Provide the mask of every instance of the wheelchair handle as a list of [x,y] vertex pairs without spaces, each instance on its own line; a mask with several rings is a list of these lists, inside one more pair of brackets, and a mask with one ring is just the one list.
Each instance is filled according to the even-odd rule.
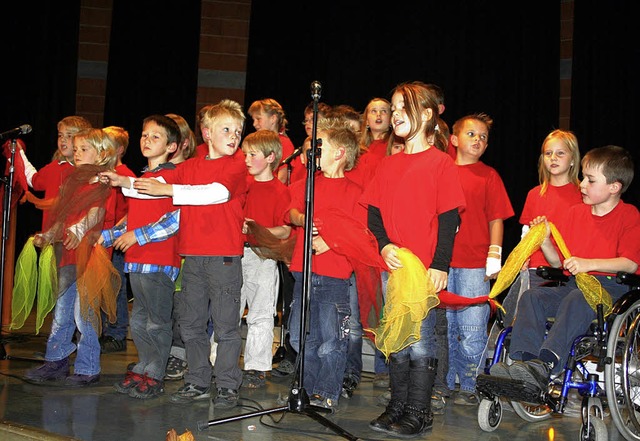
[[536,270],[536,274],[546,280],[550,280],[562,282],[566,282],[569,280],[569,276],[568,276],[563,272],[562,268],[558,268],[547,266],[539,266]]
[[623,284],[629,286],[633,289],[640,289],[640,276],[636,274],[633,274],[625,272],[618,272],[616,276],[616,283]]

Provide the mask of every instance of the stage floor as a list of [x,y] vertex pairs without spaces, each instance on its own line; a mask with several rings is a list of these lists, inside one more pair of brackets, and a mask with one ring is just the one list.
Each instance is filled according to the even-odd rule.
[[[197,441],[214,440],[282,441],[308,439],[327,440],[349,439],[370,440],[389,440],[395,438],[368,429],[368,422],[384,411],[375,400],[384,390],[373,388],[371,373],[364,372],[362,382],[351,399],[341,399],[337,413],[321,417],[336,424],[342,432],[338,432],[298,411],[270,412],[286,406],[290,391],[290,380],[270,377],[266,388],[255,390],[241,389],[238,408],[222,411],[214,410],[209,400],[188,405],[179,405],[169,402],[169,395],[183,385],[181,381],[166,382],[164,396],[149,400],[138,400],[115,392],[112,385],[121,379],[128,364],[136,360],[137,354],[132,340],[128,340],[127,351],[102,355],[102,373],[100,382],[91,388],[70,389],[59,386],[30,384],[23,377],[24,372],[37,364],[43,353],[50,324],[46,323],[39,336],[33,333],[33,324],[28,322],[20,332],[3,332],[3,343],[7,358],[0,361],[0,439],[5,441],[22,440],[62,440],[111,441],[115,440],[164,441],[168,430],[175,429],[179,436],[189,430]],[[519,418],[507,405],[500,426],[493,432],[482,432],[477,421],[478,407],[454,405],[452,398],[447,404],[445,415],[436,415],[433,429],[417,439],[470,441],[565,440],[578,439],[580,427],[579,402],[572,403],[566,414],[539,423],[529,423]],[[606,418],[610,441],[623,440],[610,420]],[[241,415],[266,410],[265,415],[245,418]]]

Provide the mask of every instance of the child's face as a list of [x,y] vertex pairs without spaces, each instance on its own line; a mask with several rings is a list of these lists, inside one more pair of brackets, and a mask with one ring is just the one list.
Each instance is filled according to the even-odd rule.
[[395,92],[392,97],[392,117],[391,119],[394,132],[398,137],[404,138],[408,135],[411,129],[411,123],[407,116],[404,104],[404,98],[401,93]]
[[140,140],[140,146],[142,155],[146,158],[156,158],[167,154],[169,150],[168,137],[165,129],[153,121],[150,121],[144,125]]
[[309,112],[304,113],[304,119],[303,123],[305,130],[307,136],[311,136],[313,125],[313,111]]
[[61,155],[69,160],[69,161],[73,159],[74,154],[73,149],[73,144],[74,134],[78,131],[72,130],[69,126],[61,125],[59,131],[58,130],[57,145],[58,149]]
[[73,141],[73,156],[74,162],[76,166],[83,165],[92,164],[96,164],[100,158],[97,150],[88,142],[86,138],[75,137]]
[[264,129],[276,132],[278,132],[277,123],[277,115],[269,115],[263,111],[259,111],[261,112],[256,112],[251,115],[253,122],[253,126],[256,131]]
[[209,147],[209,155],[211,159],[219,158],[225,156],[232,156],[236,151],[240,142],[243,128],[241,121],[229,116],[221,116],[209,127],[205,127],[204,132],[205,138]]
[[391,116],[390,106],[383,101],[375,100],[369,107],[366,117],[366,125],[368,126],[372,133],[385,133],[389,131]]
[[562,141],[558,139],[551,139],[546,142],[542,153],[545,169],[552,175],[559,176],[568,174],[571,164],[572,156],[570,151]]
[[457,147],[457,152],[458,158],[463,157],[466,161],[477,162],[485,151],[488,145],[489,131],[486,125],[480,121],[472,119],[467,119],[462,126],[458,135],[454,135],[452,139],[453,144]]
[[601,167],[585,166],[582,170],[583,179],[580,184],[583,202],[588,205],[598,205],[609,201],[613,194],[617,193],[614,186],[620,184],[607,184],[606,179],[601,170]]
[[245,155],[245,164],[247,167],[248,173],[253,176],[260,176],[265,177],[273,176],[270,166],[274,159],[273,153],[265,157],[264,153],[254,148],[246,148]]

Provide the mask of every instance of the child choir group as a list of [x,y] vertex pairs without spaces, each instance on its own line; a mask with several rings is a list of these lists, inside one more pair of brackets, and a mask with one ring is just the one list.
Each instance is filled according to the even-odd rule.
[[[43,365],[26,371],[26,379],[35,382],[63,381],[69,387],[84,387],[100,381],[100,354],[108,343],[123,351],[126,334],[109,336],[108,329],[129,327],[138,355],[114,389],[139,400],[162,396],[166,380],[183,379],[184,384],[168,398],[178,404],[210,399],[216,409],[235,408],[241,388],[263,388],[270,375],[290,375],[297,360],[288,357],[272,370],[274,320],[280,290],[285,297],[288,355],[296,355],[304,342],[304,384],[312,405],[335,411],[341,398],[350,399],[361,380],[363,335],[375,335],[376,380],[382,380],[384,411],[368,425],[373,430],[401,437],[415,437],[430,429],[447,402],[470,406],[479,404],[475,383],[488,343],[489,304],[471,299],[487,295],[502,267],[504,222],[515,214],[500,175],[480,159],[488,147],[492,118],[483,112],[460,117],[450,128],[442,118],[444,98],[440,87],[416,81],[396,85],[390,99],[372,98],[362,115],[351,107],[312,102],[304,111],[306,137],[298,157],[286,132],[288,123],[283,108],[274,98],[255,101],[248,109],[255,131],[243,138],[247,118],[240,104],[228,99],[203,107],[197,118],[203,143],[196,146],[194,133],[180,115],[151,115],[143,120],[139,149],[148,162],[139,177],[121,163],[128,146],[128,133],[120,127],[94,128],[82,117],[70,116],[58,122],[58,146],[52,162],[37,171],[21,148],[17,157],[31,189],[45,194],[38,202],[44,209],[42,230],[32,238],[37,247],[53,245],[58,268],[57,297]],[[525,237],[530,226],[553,221],[574,256],[562,256],[547,232],[543,245],[532,254],[518,276],[531,289],[522,294],[514,327],[514,365],[498,364],[490,373],[542,385],[562,365],[575,334],[585,329],[594,314],[573,282],[562,288],[541,287],[534,270],[539,265],[562,267],[569,273],[590,272],[616,297],[623,291],[607,278],[619,271],[638,272],[640,227],[639,210],[619,199],[633,178],[633,159],[625,149],[615,146],[596,147],[581,158],[576,137],[570,131],[554,130],[543,140],[538,166],[540,184],[529,192],[520,219]],[[305,289],[305,230],[312,227],[308,335],[301,335],[301,304]],[[313,221],[306,220],[306,183],[310,157],[316,158]],[[448,307],[437,298],[442,289],[471,300],[463,307]],[[318,156],[309,154],[315,105],[317,109]],[[552,335],[545,339],[539,317],[557,316]],[[126,290],[116,291],[128,281],[134,301],[128,316]],[[247,323],[246,343],[242,354],[241,319]],[[408,276],[418,277],[417,290],[409,292]],[[409,303],[411,320],[402,320],[402,313]],[[581,320],[573,320],[572,309],[581,311]],[[69,357],[75,352],[72,375]]]

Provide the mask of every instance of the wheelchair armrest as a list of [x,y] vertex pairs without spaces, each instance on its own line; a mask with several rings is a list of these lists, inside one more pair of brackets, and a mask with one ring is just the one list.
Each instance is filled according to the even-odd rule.
[[566,275],[561,268],[557,268],[548,266],[539,266],[536,270],[536,274],[546,280],[550,280],[562,282],[566,282],[569,280],[569,276]]
[[626,285],[631,287],[634,289],[640,289],[640,276],[636,274],[633,274],[625,272],[617,272],[616,279],[617,283]]

